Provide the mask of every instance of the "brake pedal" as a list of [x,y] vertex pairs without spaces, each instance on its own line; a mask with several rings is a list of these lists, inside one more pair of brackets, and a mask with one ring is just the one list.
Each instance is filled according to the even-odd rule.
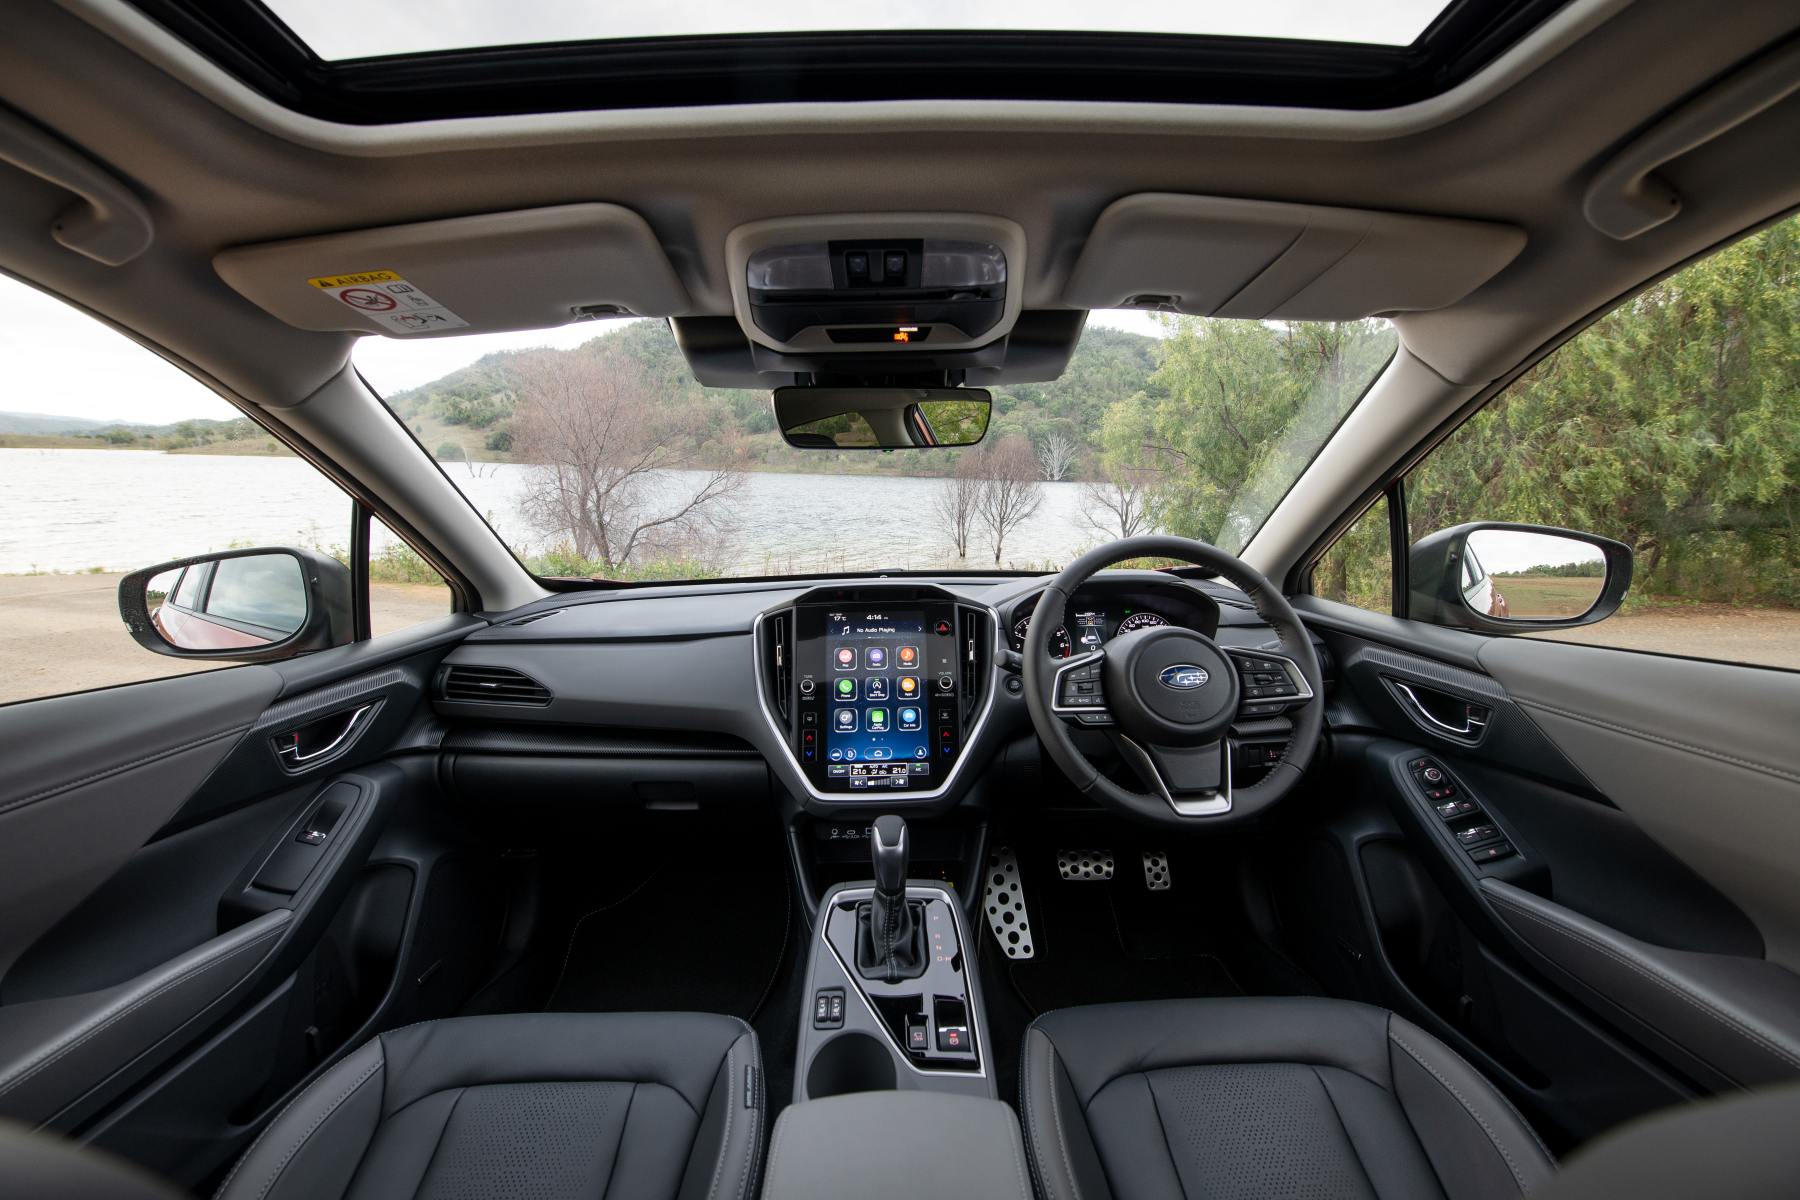
[[1172,877],[1169,859],[1166,853],[1158,851],[1146,851],[1141,854],[1146,888],[1152,891],[1169,890],[1172,886]]
[[1100,850],[1062,850],[1057,853],[1058,870],[1062,879],[1069,882],[1110,881],[1115,873],[1115,862],[1111,852]]
[[984,888],[983,903],[989,926],[997,942],[1007,956],[1013,959],[1028,959],[1035,957],[1021,878],[1015,853],[1009,846],[995,849],[990,855]]

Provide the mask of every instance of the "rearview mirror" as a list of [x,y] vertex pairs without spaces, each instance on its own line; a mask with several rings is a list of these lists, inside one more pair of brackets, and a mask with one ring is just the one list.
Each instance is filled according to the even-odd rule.
[[1442,625],[1499,633],[1574,627],[1595,623],[1617,612],[1632,579],[1632,551],[1623,543],[1583,532],[1514,523],[1474,522],[1435,533],[1414,544],[1408,556],[1409,617]]
[[351,572],[333,558],[315,552],[285,547],[227,551],[160,564],[129,574],[119,582],[120,613],[135,641],[153,652],[176,657],[254,662],[271,661],[346,644],[354,639]]
[[984,389],[959,388],[793,387],[778,388],[772,395],[776,420],[788,445],[802,449],[872,449],[951,448],[975,445],[985,436],[991,413],[991,394]]

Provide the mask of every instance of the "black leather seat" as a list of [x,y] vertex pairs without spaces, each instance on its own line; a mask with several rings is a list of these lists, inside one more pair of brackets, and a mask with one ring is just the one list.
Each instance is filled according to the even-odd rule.
[[332,1200],[336,1198],[526,1196],[547,1200],[617,1196],[740,1200],[753,1190],[764,1114],[758,1045],[750,1027],[731,1017],[684,1013],[487,1015],[425,1023],[378,1036],[326,1072],[280,1113],[236,1165],[218,1193],[218,1200]]
[[1043,1200],[1260,1197],[1379,1197],[1449,1197],[1453,1200],[1496,1200],[1524,1195],[1548,1182],[1554,1169],[1550,1155],[1510,1104],[1454,1052],[1420,1028],[1384,1010],[1350,1002],[1305,998],[1243,998],[1113,1004],[1063,1010],[1040,1017],[1026,1032],[1021,1070],[1021,1105],[1028,1151]]

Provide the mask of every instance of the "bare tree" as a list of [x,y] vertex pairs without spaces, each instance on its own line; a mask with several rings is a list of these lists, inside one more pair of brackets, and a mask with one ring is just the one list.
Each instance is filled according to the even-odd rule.
[[540,531],[570,538],[579,557],[598,560],[612,571],[646,558],[689,555],[718,542],[729,518],[723,501],[743,486],[743,473],[733,469],[705,469],[675,480],[668,472],[693,465],[701,428],[694,412],[670,408],[656,393],[638,363],[621,353],[604,351],[546,352],[521,358],[512,368],[518,395],[514,447],[531,467],[522,508]]
[[1053,429],[1038,446],[1037,455],[1044,480],[1059,481],[1065,479],[1075,464],[1079,445],[1071,435],[1061,429]]
[[978,503],[982,488],[982,452],[971,450],[961,454],[952,475],[942,480],[934,500],[934,508],[940,527],[948,536],[959,560],[967,559],[971,540],[978,516]]
[[1001,562],[1004,542],[1008,535],[1033,514],[1042,502],[1043,492],[1037,458],[1028,439],[1016,435],[1003,439],[982,457],[980,486],[977,496],[977,510],[991,542],[996,566]]
[[1151,531],[1151,524],[1148,511],[1149,482],[1144,471],[1109,471],[1104,481],[1084,483],[1082,490],[1082,516],[1089,526],[1105,538],[1127,538]]

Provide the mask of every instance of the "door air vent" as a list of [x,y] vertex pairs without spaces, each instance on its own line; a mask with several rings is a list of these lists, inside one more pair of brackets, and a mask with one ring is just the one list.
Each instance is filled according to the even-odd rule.
[[550,703],[553,694],[546,687],[522,673],[510,668],[460,664],[449,665],[441,676],[439,695],[442,700],[517,705],[542,706]]

